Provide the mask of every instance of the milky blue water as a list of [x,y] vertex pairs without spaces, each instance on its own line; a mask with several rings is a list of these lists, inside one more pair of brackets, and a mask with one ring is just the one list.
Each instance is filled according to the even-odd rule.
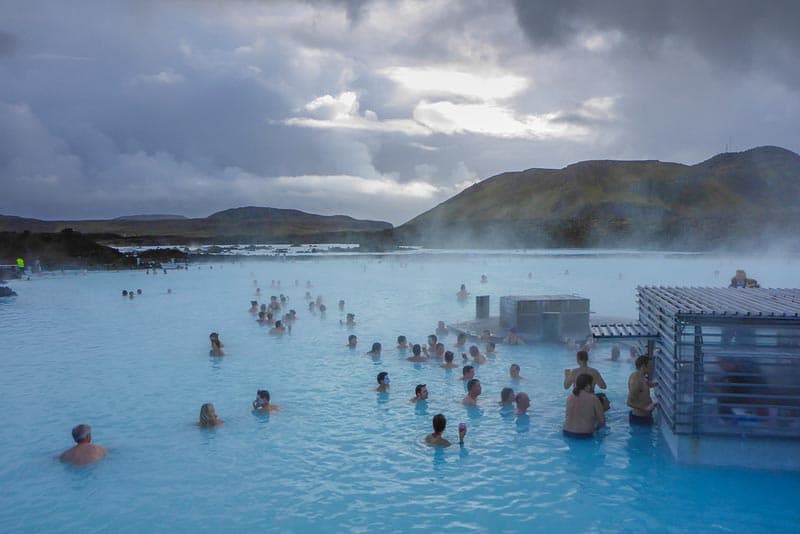
[[[450,322],[474,318],[474,298],[459,306],[454,297],[461,282],[474,294],[491,294],[494,315],[501,295],[575,293],[589,298],[595,314],[636,317],[635,287],[640,284],[700,286],[725,285],[736,268],[744,268],[765,287],[800,287],[796,256],[728,257],[660,254],[487,255],[469,254],[409,257],[375,256],[193,265],[189,270],[153,275],[133,271],[52,274],[12,283],[19,297],[0,300],[0,382],[5,420],[0,427],[0,532],[101,531],[128,532],[165,531],[395,532],[438,529],[486,532],[541,531],[775,532],[797,530],[800,474],[677,465],[657,430],[629,428],[624,403],[630,364],[609,362],[610,345],[592,350],[590,363],[604,374],[612,404],[608,425],[595,440],[577,442],[561,437],[566,391],[562,388],[563,368],[574,366],[574,353],[555,345],[499,346],[497,358],[477,370],[483,386],[479,409],[467,410],[460,403],[465,391],[458,371],[448,372],[431,363],[411,364],[394,347],[398,334],[422,343],[440,319]],[[250,299],[263,300],[282,291],[300,316],[290,335],[274,339],[247,312]],[[79,469],[61,464],[56,456],[71,445],[70,429],[77,423],[92,424],[94,442],[108,447],[109,456],[94,466]],[[435,449],[421,443],[439,411],[449,418],[445,437],[456,441],[458,422],[468,423],[465,448]],[[500,390],[507,385],[530,394],[530,417],[519,418],[498,409]],[[267,388],[282,411],[269,416],[253,415],[250,404],[259,388]],[[194,426],[204,402],[213,402],[225,425],[210,431]],[[322,295],[329,311],[326,318],[309,315],[304,294]],[[219,331],[227,356],[210,359],[208,333]],[[417,383],[426,383],[431,395],[426,407],[409,404]],[[392,386],[387,397],[375,394],[377,372],[388,371]],[[338,299],[357,317],[353,330],[339,324]],[[512,361],[521,365],[525,382],[510,383],[507,370]],[[373,340],[385,345],[380,362],[364,355]],[[355,352],[344,347],[350,332],[361,340]],[[133,301],[120,297],[121,289],[143,289]],[[270,289],[270,280],[282,280],[282,290]],[[256,278],[264,296],[254,297]],[[487,274],[490,283],[479,285],[480,274]]]

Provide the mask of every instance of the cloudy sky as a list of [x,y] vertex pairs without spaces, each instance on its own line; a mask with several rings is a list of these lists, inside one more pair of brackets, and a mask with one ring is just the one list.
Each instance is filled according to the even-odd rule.
[[321,214],[344,214],[401,224],[479,180],[506,171],[536,167],[557,168],[586,159],[655,159],[693,164],[724,151],[771,144],[800,151],[800,1],[592,0],[529,1],[471,0],[393,1],[100,1],[52,2],[0,0],[0,214],[50,219],[105,218],[131,214],[164,213],[203,217],[221,209],[249,205],[294,208]]

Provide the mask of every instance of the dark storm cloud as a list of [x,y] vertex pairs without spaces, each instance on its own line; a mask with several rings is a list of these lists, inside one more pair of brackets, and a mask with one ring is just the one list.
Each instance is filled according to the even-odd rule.
[[563,0],[559,2],[515,0],[514,4],[520,26],[534,46],[548,48],[570,46],[587,31],[619,31],[629,42],[620,53],[626,55],[638,54],[651,55],[667,53],[671,45],[685,43],[714,64],[740,69],[767,70],[772,76],[796,85],[800,80],[795,63],[800,49],[800,2],[792,0],[710,0],[706,1],[684,0],[663,1],[657,0],[620,0],[612,2],[599,2],[591,0]]

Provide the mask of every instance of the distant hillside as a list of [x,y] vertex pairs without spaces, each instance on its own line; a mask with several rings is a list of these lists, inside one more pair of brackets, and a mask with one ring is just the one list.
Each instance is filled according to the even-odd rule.
[[149,221],[164,220],[187,219],[187,217],[181,215],[159,214],[143,214],[141,215],[133,215],[123,216],[112,219],[116,221]]
[[159,219],[123,218],[111,220],[67,221],[45,221],[0,215],[0,231],[18,232],[25,231],[48,233],[56,233],[68,228],[99,238],[105,241],[158,242],[178,244],[193,242],[215,242],[262,243],[310,240],[319,235],[336,235],[387,230],[393,229],[390,223],[378,221],[359,220],[346,216],[327,216],[311,214],[296,210],[255,207],[244,207],[217,212],[206,218]]
[[745,152],[721,154],[699,164],[690,166],[656,161],[589,161],[572,164],[560,170],[540,169],[504,173],[484,180],[397,228],[394,236],[401,242],[434,246],[625,247],[706,249],[749,245],[777,236],[797,240],[796,229],[800,223],[800,155],[778,147],[760,147]]

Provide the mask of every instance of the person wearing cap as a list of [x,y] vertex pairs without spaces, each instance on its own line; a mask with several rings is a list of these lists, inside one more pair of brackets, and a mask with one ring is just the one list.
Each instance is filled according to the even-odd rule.
[[420,401],[427,401],[428,397],[428,392],[426,384],[418,384],[415,388],[415,397],[411,398],[410,401],[412,403],[416,403]]
[[390,388],[390,380],[387,372],[383,371],[378,374],[377,377],[378,386],[375,391],[381,393],[388,392]]
[[85,424],[79,424],[72,429],[72,436],[77,445],[60,454],[60,461],[76,465],[86,465],[91,464],[99,460],[108,454],[107,450],[103,447],[91,443],[92,438],[90,426]]

